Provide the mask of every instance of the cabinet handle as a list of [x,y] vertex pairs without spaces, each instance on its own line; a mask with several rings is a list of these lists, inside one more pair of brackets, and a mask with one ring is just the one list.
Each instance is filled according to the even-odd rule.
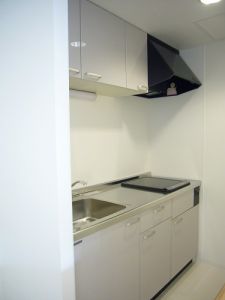
[[156,234],[156,232],[154,229],[150,234],[144,235],[143,239],[146,240],[152,237]]
[[74,76],[80,73],[80,70],[75,68],[69,68],[70,74],[72,76]]
[[82,243],[82,240],[81,240],[74,242],[74,246],[76,246]]
[[141,91],[146,91],[147,90],[147,86],[145,85],[144,85],[141,84],[137,86],[137,89]]
[[175,225],[181,223],[183,220],[183,218],[181,217],[176,220],[174,222]]
[[160,212],[164,210],[165,208],[165,206],[163,205],[162,205],[158,206],[158,207],[154,209],[154,212],[155,214]]
[[98,80],[103,76],[100,75],[95,73],[89,72],[85,72],[84,75],[85,76],[89,78],[89,79]]
[[133,225],[134,225],[140,221],[140,218],[137,218],[136,220],[126,223],[126,226],[129,227]]

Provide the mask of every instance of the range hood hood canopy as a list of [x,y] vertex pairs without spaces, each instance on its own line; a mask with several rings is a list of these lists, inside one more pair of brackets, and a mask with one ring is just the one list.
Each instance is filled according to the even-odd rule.
[[149,35],[148,36],[148,83],[149,87],[148,93],[144,94],[138,96],[149,98],[154,98],[161,97],[178,95],[200,87],[201,83],[184,61],[179,54],[178,50]]

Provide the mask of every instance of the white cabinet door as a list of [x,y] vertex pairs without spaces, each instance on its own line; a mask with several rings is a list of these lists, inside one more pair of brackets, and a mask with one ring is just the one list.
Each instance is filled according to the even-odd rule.
[[178,216],[173,220],[172,225],[172,277],[174,277],[190,260],[195,258],[197,254],[198,242],[198,206],[195,206],[184,213]]
[[79,241],[75,243],[74,248],[74,252],[75,270],[75,284],[76,298],[77,296],[80,300],[81,299],[80,295],[80,291],[83,290],[80,288],[82,283],[82,278],[84,278],[85,274],[82,274],[82,261],[81,257],[82,249],[82,241]]
[[78,0],[69,0],[68,3],[68,9],[69,31],[69,65],[70,77],[74,77],[81,78],[81,57],[80,46],[81,42],[80,33],[80,1]]
[[170,272],[171,250],[171,220],[168,220],[146,231],[140,235],[140,257],[141,263],[140,270],[141,292],[141,300],[148,300],[152,298],[170,279]]
[[85,79],[95,81],[117,86],[126,87],[125,51],[125,24],[123,20],[88,1],[82,0],[81,5],[81,33],[82,41],[86,43],[86,46],[82,47],[81,55],[82,59],[82,78]]
[[82,243],[76,246],[75,245],[76,291],[77,300],[116,300],[123,300],[127,299],[131,300],[135,300],[139,299],[139,218],[135,217],[126,222],[120,223],[98,232],[83,239]]
[[101,293],[101,276],[98,276],[99,272],[101,269],[101,254],[102,248],[101,250],[100,232],[96,233],[82,240],[80,244],[74,246],[75,264],[75,278],[76,296],[76,300],[82,300],[91,299],[95,300]]
[[138,93],[146,93],[148,85],[147,64],[148,64],[147,59],[147,34],[133,25],[126,23],[126,63],[127,83],[127,87],[138,91]]

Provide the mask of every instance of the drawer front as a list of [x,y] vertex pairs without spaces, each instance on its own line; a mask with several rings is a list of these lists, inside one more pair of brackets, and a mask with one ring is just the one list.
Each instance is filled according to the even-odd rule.
[[169,201],[166,202],[161,204],[156,205],[150,209],[146,212],[142,214],[141,219],[141,232],[142,232],[162,222],[171,216],[171,202]]
[[168,218],[171,217],[171,201],[167,201],[166,203],[160,204],[156,206],[152,209],[153,215],[153,226],[154,226],[162,222]]
[[186,211],[192,207],[193,207],[194,201],[194,191],[192,190],[190,191],[188,191],[181,195],[172,199],[172,214],[173,218],[181,214]]

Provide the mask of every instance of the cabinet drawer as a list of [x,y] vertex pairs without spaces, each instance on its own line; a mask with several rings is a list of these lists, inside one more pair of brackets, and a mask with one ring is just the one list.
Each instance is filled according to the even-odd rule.
[[193,207],[194,195],[194,191],[192,190],[190,191],[188,191],[183,194],[179,196],[174,198],[172,201],[172,214],[173,218],[181,214],[186,211],[192,207]]
[[146,212],[141,215],[141,232],[142,232],[162,222],[171,216],[171,202],[169,201],[166,202],[161,204],[156,205],[150,209]]

